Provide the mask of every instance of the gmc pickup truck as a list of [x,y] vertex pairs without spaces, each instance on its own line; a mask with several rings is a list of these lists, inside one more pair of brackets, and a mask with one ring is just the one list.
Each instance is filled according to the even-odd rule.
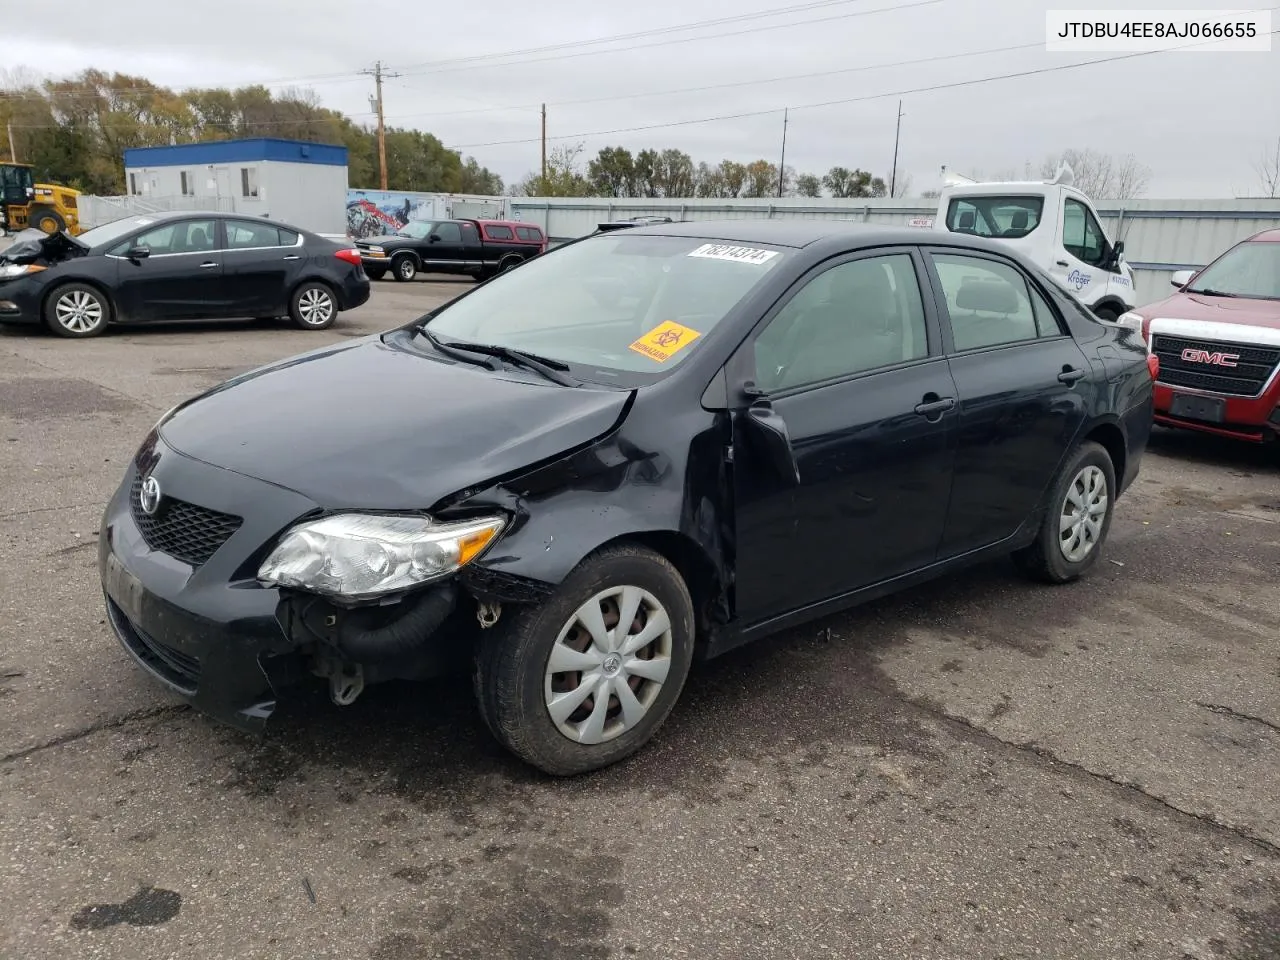
[[356,241],[365,271],[372,280],[382,279],[388,272],[398,281],[410,281],[420,272],[464,274],[483,280],[545,252],[548,238],[537,225],[513,221],[455,219],[438,221],[410,221],[392,235],[360,239]]

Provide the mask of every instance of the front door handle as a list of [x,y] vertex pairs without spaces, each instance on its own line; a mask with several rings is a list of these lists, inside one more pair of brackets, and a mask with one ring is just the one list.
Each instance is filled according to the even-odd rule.
[[1071,385],[1075,383],[1086,376],[1086,371],[1075,368],[1065,367],[1058,376],[1058,380],[1064,384]]
[[215,268],[219,266],[219,264],[215,262],[205,262],[199,265],[201,269]]
[[914,413],[932,419],[954,408],[956,402],[954,398],[950,397],[924,401],[914,407]]
[[289,255],[284,257],[283,256],[283,260],[288,261],[295,261],[301,258],[297,255]]
[[1063,267],[1068,267],[1069,263],[1064,260],[1057,260],[1056,265]]

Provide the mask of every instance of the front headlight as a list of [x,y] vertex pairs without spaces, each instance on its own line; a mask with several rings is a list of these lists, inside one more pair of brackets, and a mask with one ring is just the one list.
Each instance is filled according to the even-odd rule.
[[45,266],[33,264],[7,264],[5,265],[0,265],[0,279],[13,279],[22,276],[41,272],[47,269]]
[[482,554],[507,524],[502,517],[488,517],[469,521],[441,523],[420,515],[341,514],[297,525],[287,531],[259,569],[257,578],[264,583],[350,600],[371,599],[410,588],[453,573]]
[[382,246],[371,245],[365,249],[365,252],[378,255],[382,255],[386,252]]

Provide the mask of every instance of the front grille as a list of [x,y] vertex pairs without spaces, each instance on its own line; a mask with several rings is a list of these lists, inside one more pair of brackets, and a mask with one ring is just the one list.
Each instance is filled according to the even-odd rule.
[[115,632],[128,649],[156,675],[184,693],[189,695],[194,693],[198,685],[202,669],[198,659],[159,641],[131,621],[113,600],[107,598],[108,614]]
[[[1187,338],[1158,334],[1152,337],[1152,350],[1160,359],[1158,381],[1167,385],[1193,388],[1228,395],[1250,397],[1258,396],[1280,363],[1280,346],[1253,346],[1222,341]],[[1183,352],[1189,349],[1234,355],[1236,366],[1229,367],[1183,359]]]
[[194,567],[198,567],[207,562],[241,525],[242,518],[206,508],[165,495],[156,514],[148,515],[141,509],[140,494],[143,478],[140,472],[135,475],[131,488],[130,503],[132,516],[149,548],[172,556]]

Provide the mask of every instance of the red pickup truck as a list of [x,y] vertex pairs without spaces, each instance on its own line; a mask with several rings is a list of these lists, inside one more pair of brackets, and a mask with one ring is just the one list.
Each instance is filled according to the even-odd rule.
[[1259,443],[1280,438],[1280,230],[1268,230],[1235,245],[1202,270],[1176,272],[1171,279],[1178,292],[1166,299],[1123,314],[1117,321],[1140,331],[1159,363],[1155,391],[1155,422]]
[[410,281],[420,272],[466,274],[482,280],[545,252],[548,238],[538,225],[516,221],[455,219],[432,221],[410,221],[391,235],[356,240],[365,272],[375,281],[390,273],[397,281]]

